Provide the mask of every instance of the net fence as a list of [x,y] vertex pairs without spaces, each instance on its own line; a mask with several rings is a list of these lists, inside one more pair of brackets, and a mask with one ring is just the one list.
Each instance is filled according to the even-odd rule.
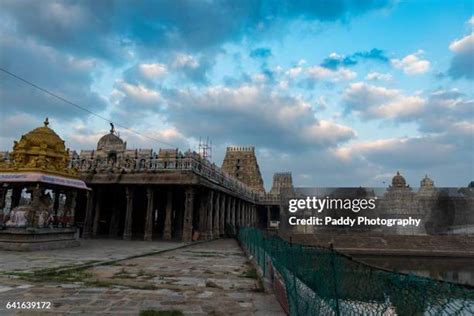
[[474,315],[474,291],[473,287],[407,274],[380,269],[354,260],[350,257],[329,248],[306,246],[290,243],[277,236],[267,236],[258,229],[245,227],[240,229],[237,236],[243,247],[255,260],[262,270],[264,276],[270,280],[275,290],[276,295],[282,306],[290,315]]

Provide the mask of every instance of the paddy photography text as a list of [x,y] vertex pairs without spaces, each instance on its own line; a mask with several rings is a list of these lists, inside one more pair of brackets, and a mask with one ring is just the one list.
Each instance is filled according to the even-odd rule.
[[[291,215],[288,219],[290,225],[321,226],[384,226],[391,227],[396,225],[403,226],[414,226],[418,227],[421,223],[421,219],[414,218],[410,217],[406,218],[393,218],[373,217],[376,215],[377,197],[366,199],[347,199],[324,197],[326,198],[309,197],[290,199],[288,203],[288,210]],[[372,216],[357,216],[351,215],[335,217],[333,214],[324,214],[323,211],[348,211],[354,213],[358,213],[365,210],[372,211]]]

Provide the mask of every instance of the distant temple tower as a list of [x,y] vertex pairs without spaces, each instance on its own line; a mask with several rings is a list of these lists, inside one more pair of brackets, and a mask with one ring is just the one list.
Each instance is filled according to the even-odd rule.
[[265,192],[263,184],[263,181],[255,153],[254,147],[227,147],[226,154],[222,166],[222,171],[238,179],[258,192]]
[[275,173],[273,177],[273,184],[270,193],[273,194],[279,195],[282,190],[287,191],[287,190],[291,192],[293,189],[292,175],[291,172],[283,172],[279,173]]

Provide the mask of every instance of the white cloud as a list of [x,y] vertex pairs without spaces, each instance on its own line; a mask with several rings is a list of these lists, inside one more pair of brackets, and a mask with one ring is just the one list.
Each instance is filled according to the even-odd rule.
[[356,137],[356,132],[351,128],[347,126],[330,121],[324,120],[320,120],[319,122],[314,124],[310,126],[306,129],[302,130],[303,136],[307,138],[309,143],[312,140],[320,138],[324,139],[328,143],[338,143],[342,137],[351,138]]
[[263,85],[255,84],[245,84],[237,87],[211,86],[205,89],[181,89],[168,96],[168,115],[170,122],[180,127],[187,136],[200,135],[208,135],[222,142],[231,139],[235,142],[254,144],[263,148],[300,148],[319,146],[334,146],[341,142],[347,141],[355,136],[355,132],[349,127],[331,121],[317,120],[316,114],[311,105],[301,97],[288,95],[279,90]]
[[160,92],[155,90],[149,89],[141,85],[135,85],[122,81],[118,81],[116,84],[117,89],[125,95],[129,97],[135,101],[144,104],[152,104],[160,101]]
[[423,110],[426,102],[421,96],[405,96],[400,90],[370,85],[362,82],[352,83],[345,91],[343,98],[346,105],[346,109],[357,113],[364,118],[369,119],[379,118],[386,119],[412,119],[418,116]]
[[467,21],[468,24],[474,27],[474,16],[470,16],[472,17]]
[[474,45],[474,33],[469,34],[471,35],[466,36],[459,40],[456,40],[451,43],[449,47],[450,50],[456,53],[462,53],[471,50]]
[[393,77],[392,76],[391,74],[385,73],[373,72],[371,72],[367,74],[365,78],[366,80],[375,81],[391,81]]
[[317,81],[324,80],[334,82],[351,80],[356,78],[357,74],[353,71],[349,69],[345,68],[340,68],[333,70],[324,67],[318,66],[314,66],[307,69],[307,73],[310,79]]
[[336,156],[346,161],[350,161],[356,157],[363,157],[369,161],[376,164],[395,169],[402,167],[407,168],[413,168],[420,167],[429,168],[435,165],[450,163],[450,157],[457,149],[455,144],[446,143],[442,138],[436,137],[424,136],[422,137],[412,137],[383,139],[361,142],[341,147],[334,150]]
[[[178,148],[183,151],[189,148],[189,141],[174,127],[170,127],[156,128],[156,125],[160,126],[166,124],[159,119],[155,117],[155,122],[159,122],[161,124],[157,124],[152,128],[141,129],[139,134],[118,127],[116,129],[122,139],[127,141],[127,146],[129,149],[140,148],[150,148],[157,150],[160,148]],[[95,148],[99,139],[104,135],[109,133],[107,129],[101,130],[91,131],[90,127],[80,124],[76,124],[69,128],[64,136],[68,141],[66,145],[77,151]]]
[[167,73],[167,69],[166,65],[158,63],[155,63],[151,64],[140,64],[139,66],[139,70],[142,75],[148,79],[154,79],[165,76]]
[[391,62],[393,66],[399,69],[402,69],[406,74],[411,75],[421,74],[425,73],[429,70],[430,66],[430,62],[427,60],[421,58],[424,52],[420,50],[418,52],[408,55],[402,59],[392,59]]
[[188,68],[195,69],[199,67],[199,63],[197,59],[191,55],[182,53],[178,53],[175,57],[171,64],[172,69],[173,68]]
[[265,74],[261,73],[257,73],[252,76],[252,81],[256,83],[264,83],[268,81],[268,77]]
[[292,79],[296,78],[299,74],[300,75],[303,69],[302,67],[298,66],[297,67],[293,67],[289,69],[286,71],[286,75],[290,77]]
[[[450,69],[449,67],[448,73],[452,78],[456,79],[463,78],[470,79],[474,79],[474,34],[471,30],[471,33],[460,39],[454,41],[450,44],[449,49],[455,54],[451,60]],[[474,27],[474,17],[471,17],[467,23]]]

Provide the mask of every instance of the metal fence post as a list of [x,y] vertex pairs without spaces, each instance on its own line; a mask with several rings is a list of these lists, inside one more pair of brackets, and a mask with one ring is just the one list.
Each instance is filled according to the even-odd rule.
[[331,265],[334,285],[334,289],[336,308],[336,315],[338,316],[340,315],[339,300],[338,290],[337,281],[337,273],[335,267],[335,261],[334,261],[336,253],[335,252],[333,246],[332,242],[330,245]]

